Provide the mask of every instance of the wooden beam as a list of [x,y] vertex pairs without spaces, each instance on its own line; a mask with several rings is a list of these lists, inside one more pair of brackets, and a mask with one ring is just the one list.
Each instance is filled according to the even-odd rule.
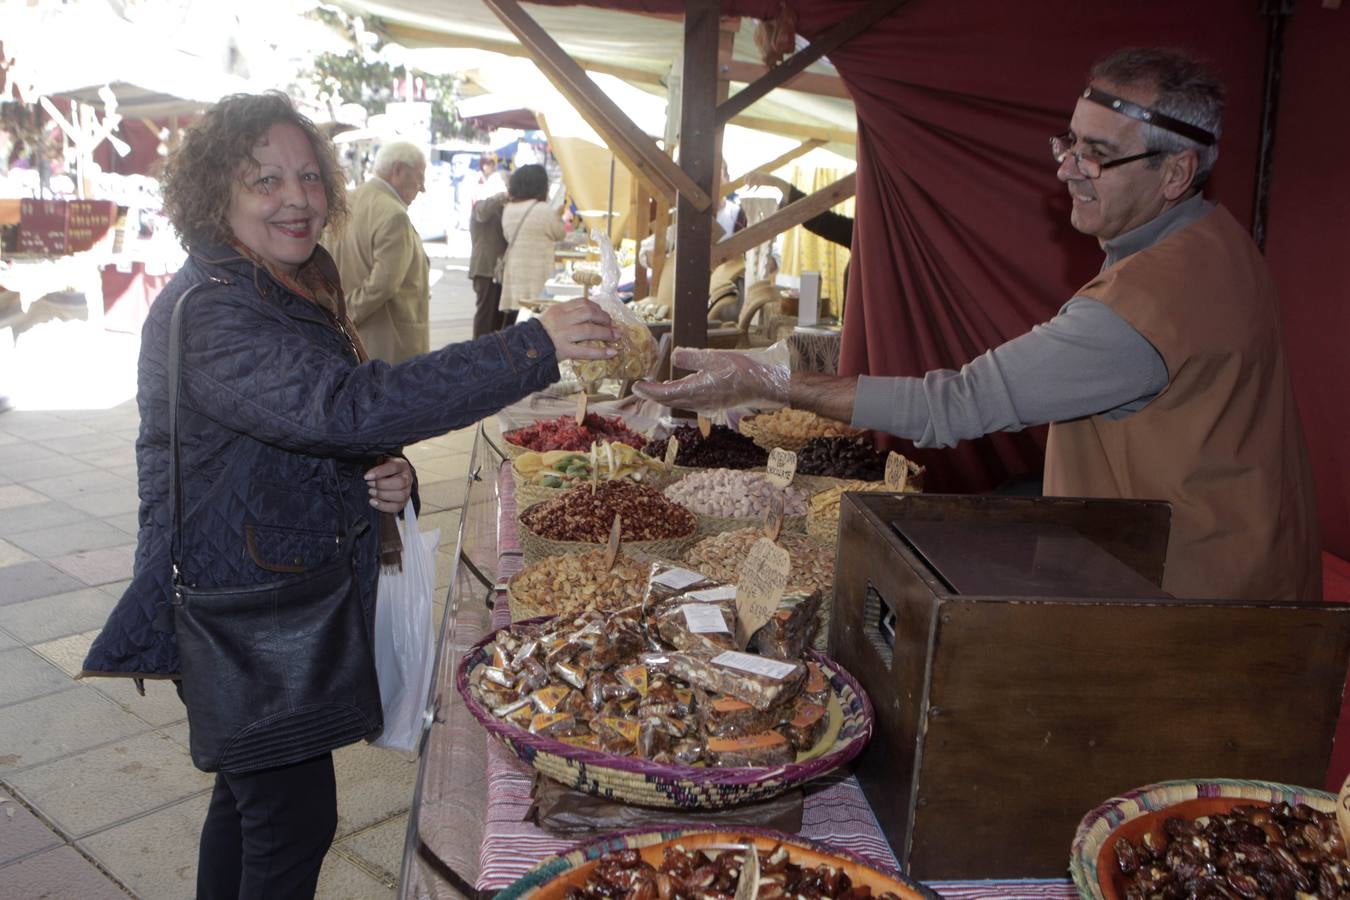
[[[528,50],[519,43],[467,35],[451,34],[420,26],[382,20],[378,31],[388,40],[410,47],[459,48],[481,49],[520,58],[533,59]],[[629,82],[664,87],[662,73],[654,72],[582,57],[574,57],[584,70],[612,75]]]
[[[800,72],[777,86],[801,92],[852,100],[842,80],[837,76],[807,72]],[[750,84],[769,73],[773,70],[763,65],[734,59],[726,66],[726,77],[733,81]]]
[[644,172],[669,197],[679,196],[686,199],[696,210],[707,210],[713,201],[706,189],[701,187],[659,149],[654,141],[639,129],[615,103],[599,89],[580,66],[566,54],[553,38],[514,0],[482,0],[525,45],[540,69],[631,170]]
[[856,174],[851,173],[832,184],[780,209],[761,221],[742,230],[713,246],[710,261],[711,265],[716,266],[760,244],[765,243],[784,231],[801,223],[853,196],[855,192]]
[[781,86],[804,71],[809,65],[866,30],[904,4],[908,0],[875,0],[866,7],[846,17],[810,44],[718,106],[717,123],[724,124],[775,88]]
[[[638,178],[630,178],[633,211],[630,221],[635,245],[640,245],[649,232],[651,224],[651,196],[642,180]],[[654,292],[649,290],[646,267],[635,261],[633,297],[638,300],[648,296]]]
[[[804,142],[769,162],[757,167],[756,171],[770,172],[802,156],[817,147],[825,145],[826,141],[819,139],[813,139]],[[746,183],[747,177],[750,173],[747,172],[721,186],[719,190],[721,196],[726,196]]]
[[741,114],[734,119],[730,123],[765,132],[803,139],[819,139],[829,142],[836,142],[848,144],[856,144],[856,132],[832,126],[801,123],[790,123],[766,117],[761,117]]
[[[680,111],[680,165],[684,172],[707,194],[712,194],[716,180],[716,140],[719,129],[716,120],[717,65],[719,50],[719,0],[688,0],[686,4],[681,82],[682,96]],[[707,309],[713,209],[698,206],[682,192],[678,196],[672,336],[672,347],[705,347],[707,343]]]

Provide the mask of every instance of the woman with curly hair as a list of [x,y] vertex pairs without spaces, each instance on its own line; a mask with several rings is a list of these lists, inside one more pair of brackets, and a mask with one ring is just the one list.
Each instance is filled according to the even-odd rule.
[[[216,710],[193,708],[204,680],[180,664],[173,603],[177,584],[198,591],[283,585],[351,557],[347,577],[369,641],[380,565],[397,561],[399,546],[392,516],[414,495],[414,472],[400,448],[472,423],[556,380],[560,359],[610,357],[613,348],[580,343],[616,339],[608,315],[587,301],[559,305],[538,320],[391,365],[368,358],[347,316],[335,265],[317,242],[322,229],[345,214],[346,200],[331,146],[283,93],[227,96],[202,117],[168,161],[164,182],[165,208],[190,256],[156,301],[143,330],[138,384],[140,524],[133,579],[86,657],[83,675],[182,679],[195,764],[218,774],[199,846],[198,897],[311,897],[338,821],[331,750],[354,739],[306,733],[235,769],[203,757],[197,734]],[[196,287],[182,305],[178,382],[178,449],[172,450],[168,428],[170,323],[180,297]],[[353,645],[320,659],[295,660],[298,669],[329,671],[360,655]],[[265,697],[284,689],[244,679],[232,687],[242,695]],[[170,452],[177,460],[181,495],[170,510]],[[381,729],[376,702],[374,720],[361,723],[370,738]],[[357,675],[373,690],[373,667]],[[321,748],[297,760],[295,746]],[[248,656],[246,672],[262,665]]]

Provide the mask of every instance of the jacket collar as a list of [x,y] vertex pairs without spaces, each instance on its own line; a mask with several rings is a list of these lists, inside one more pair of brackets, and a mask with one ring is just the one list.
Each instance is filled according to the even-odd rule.
[[[283,296],[290,296],[295,301],[278,306],[289,316],[304,320],[331,324],[332,315],[328,314],[315,303],[297,295],[271,272],[235,247],[227,244],[209,244],[189,249],[190,255],[206,268],[218,270],[220,277],[233,282],[252,282],[260,297],[267,301],[279,300]],[[322,246],[316,246],[314,253],[304,266],[314,266],[333,285],[340,285],[340,277],[334,260]]]

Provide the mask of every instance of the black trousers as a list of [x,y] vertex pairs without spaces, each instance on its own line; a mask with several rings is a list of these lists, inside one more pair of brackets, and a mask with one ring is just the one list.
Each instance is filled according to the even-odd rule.
[[474,276],[472,280],[476,298],[476,304],[473,322],[473,338],[477,338],[499,329],[499,306],[502,289],[501,283],[493,281],[490,276]]
[[246,774],[218,774],[200,839],[197,881],[197,900],[246,900],[313,898],[322,862],[332,842],[337,826],[336,785],[331,753],[292,765]]

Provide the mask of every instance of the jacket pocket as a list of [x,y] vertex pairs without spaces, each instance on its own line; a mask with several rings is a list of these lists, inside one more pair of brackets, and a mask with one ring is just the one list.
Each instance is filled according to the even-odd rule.
[[245,528],[245,541],[248,554],[256,565],[267,571],[281,573],[302,573],[321,566],[333,560],[337,553],[339,546],[336,534],[288,527],[257,524],[248,524]]

